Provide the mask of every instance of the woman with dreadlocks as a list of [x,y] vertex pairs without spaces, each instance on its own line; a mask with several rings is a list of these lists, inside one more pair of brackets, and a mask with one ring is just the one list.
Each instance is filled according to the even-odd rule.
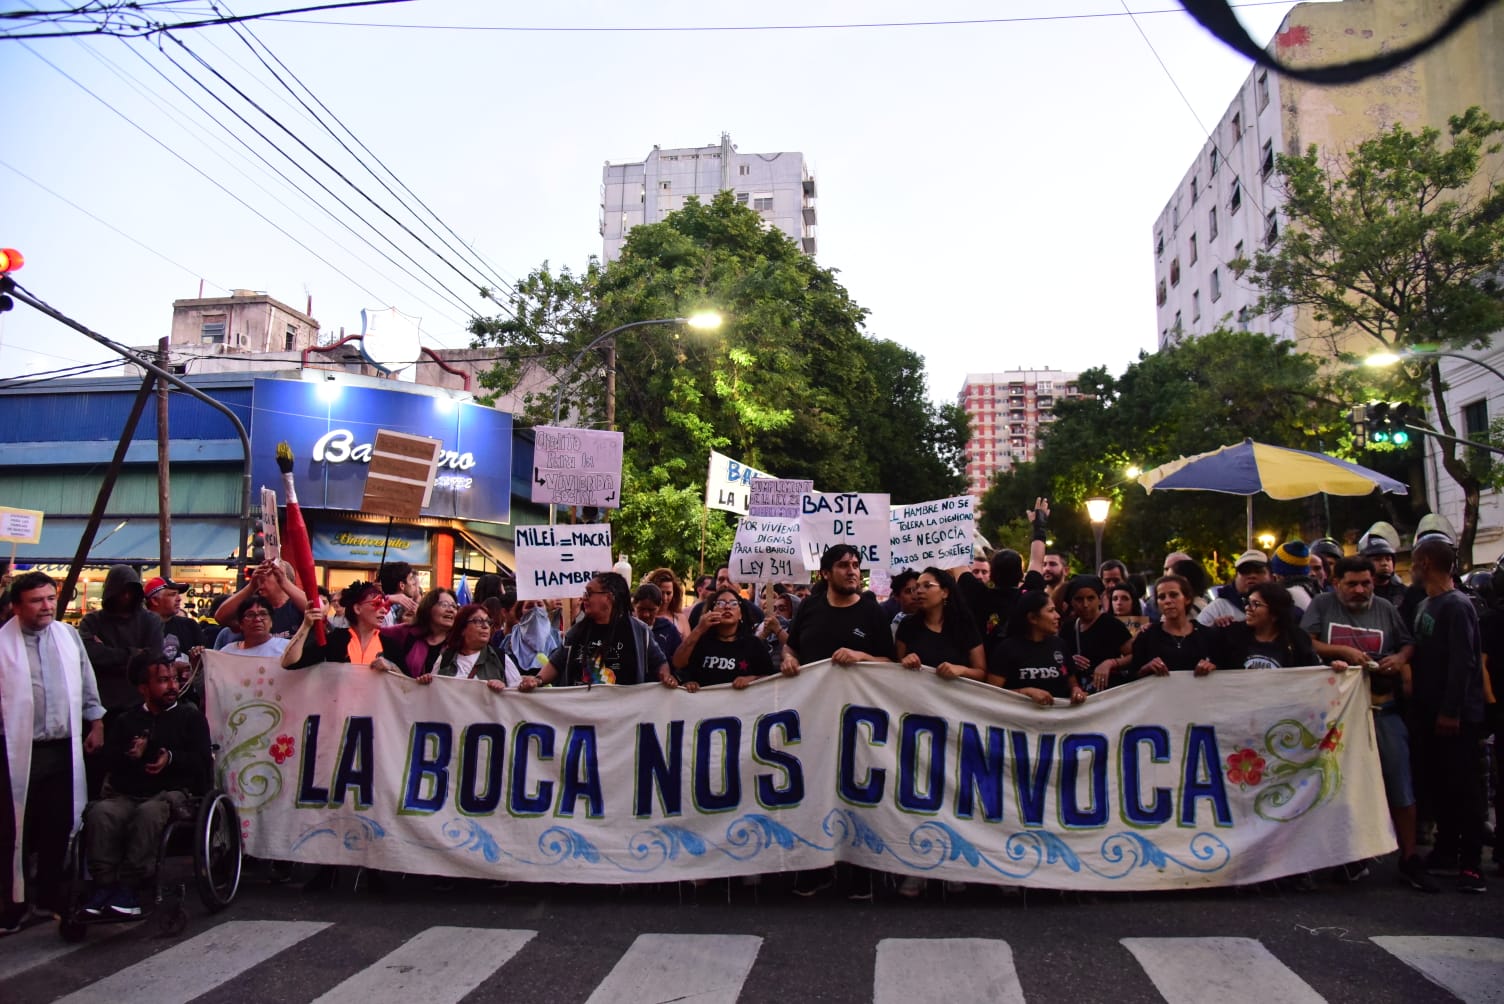
[[603,572],[594,576],[586,586],[582,602],[582,616],[565,635],[561,646],[549,655],[548,661],[536,676],[524,676],[517,686],[519,691],[528,692],[545,685],[641,684],[655,680],[670,688],[678,685],[665,656],[656,642],[648,626],[632,616],[631,594],[626,579],[614,572]]

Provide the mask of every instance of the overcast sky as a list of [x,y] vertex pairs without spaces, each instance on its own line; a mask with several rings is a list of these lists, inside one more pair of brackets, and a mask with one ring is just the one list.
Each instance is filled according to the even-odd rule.
[[[543,262],[578,267],[602,251],[597,219],[602,163],[639,161],[653,148],[713,144],[727,130],[741,152],[802,151],[818,180],[819,258],[870,312],[868,333],[909,345],[926,356],[932,396],[952,400],[967,373],[1025,367],[1120,369],[1156,341],[1151,226],[1206,134],[1250,70],[1168,0],[1131,0],[1132,19],[1112,0],[934,0],[918,3],[801,0],[750,5],[565,0],[548,4],[421,0],[251,24],[257,39],[320,101],[508,282]],[[301,309],[309,295],[323,329],[359,331],[361,308],[393,306],[420,317],[429,345],[463,346],[465,310],[485,310],[474,289],[219,82],[203,64],[222,73],[405,223],[400,205],[320,130],[228,27],[212,27],[151,41],[102,38],[0,42],[0,81],[6,109],[0,153],[0,245],[21,248],[28,261],[18,278],[40,298],[128,345],[145,345],[168,333],[173,299],[259,289]],[[408,276],[285,185],[209,119],[224,120],[339,217],[370,233],[167,60],[170,54],[393,238],[371,240],[418,277]],[[107,357],[107,352],[21,305],[0,317],[0,376],[42,371]],[[1262,3],[1239,8],[1255,39],[1265,43],[1293,3]],[[994,23],[853,27],[854,23],[994,19]],[[524,28],[619,30],[437,30],[417,25]],[[270,1],[235,13],[302,5]],[[742,30],[631,30],[717,26]],[[169,80],[205,105],[195,109]],[[213,182],[268,217],[265,222]]]

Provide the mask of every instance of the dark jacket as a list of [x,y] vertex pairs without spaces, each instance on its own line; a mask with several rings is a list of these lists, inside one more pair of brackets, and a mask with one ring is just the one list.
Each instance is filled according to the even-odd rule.
[[[505,680],[505,668],[503,658],[489,643],[481,649],[474,668],[472,679],[483,680]],[[458,650],[446,647],[441,654],[434,672],[437,676],[453,677],[457,675],[457,662]]]
[[[657,682],[657,669],[668,661],[648,626],[632,615],[625,619],[629,626],[634,643],[636,658],[635,673],[629,678],[616,681],[629,685]],[[580,683],[582,672],[581,663],[584,639],[591,623],[588,618],[582,618],[564,636],[562,645],[549,658],[559,675],[554,685],[573,686]]]
[[107,710],[116,710],[139,703],[140,695],[127,679],[127,667],[132,656],[139,652],[161,653],[163,646],[163,622],[159,616],[145,609],[143,586],[137,573],[129,565],[114,565],[108,571],[103,589],[102,607],[84,616],[78,628],[97,679],[101,702]]

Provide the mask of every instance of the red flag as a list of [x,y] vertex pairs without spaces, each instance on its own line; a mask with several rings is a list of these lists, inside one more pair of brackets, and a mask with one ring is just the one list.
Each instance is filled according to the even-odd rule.
[[[277,445],[277,462],[283,476],[286,499],[286,515],[281,537],[283,556],[293,567],[310,603],[322,606],[318,590],[310,537],[297,500],[294,470],[294,458],[289,445],[285,441]],[[321,621],[314,625],[315,638],[321,646],[326,643],[325,624]]]

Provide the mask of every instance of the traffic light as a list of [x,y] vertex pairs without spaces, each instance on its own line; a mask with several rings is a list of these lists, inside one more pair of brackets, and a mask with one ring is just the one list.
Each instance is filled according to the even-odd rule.
[[1390,429],[1390,442],[1396,446],[1403,447],[1407,445],[1410,439],[1410,435],[1406,427],[1409,423],[1412,406],[1404,403],[1394,405],[1391,409],[1389,417]]
[[12,248],[0,248],[0,313],[11,310],[14,305],[13,299],[8,295],[14,288],[14,282],[8,274],[24,266],[24,256],[18,251]]
[[265,558],[265,548],[266,542],[265,525],[261,519],[254,519],[252,529],[250,555],[252,562],[259,565]]
[[1367,441],[1377,444],[1389,444],[1391,435],[1389,413],[1391,407],[1388,403],[1377,402],[1367,405],[1366,412]]
[[[1413,406],[1404,403],[1372,402],[1363,407],[1363,418],[1361,430],[1354,421],[1359,445],[1378,444],[1406,447],[1410,440],[1410,434],[1406,426],[1412,421]],[[1358,411],[1354,408],[1355,417]]]

